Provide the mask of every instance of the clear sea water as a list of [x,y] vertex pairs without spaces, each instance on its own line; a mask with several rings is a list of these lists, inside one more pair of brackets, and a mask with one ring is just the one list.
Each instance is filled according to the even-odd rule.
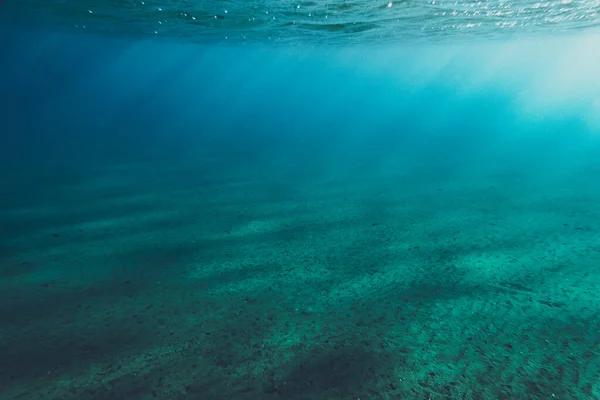
[[598,0],[521,1],[350,1],[2,0],[0,8],[0,400],[117,399],[470,399],[600,399],[600,41]]

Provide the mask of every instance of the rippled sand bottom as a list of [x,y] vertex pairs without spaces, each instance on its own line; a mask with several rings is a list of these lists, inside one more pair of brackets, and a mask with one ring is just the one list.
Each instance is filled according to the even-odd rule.
[[374,170],[378,159],[365,156],[328,175],[291,167],[274,179],[258,168],[227,168],[231,161],[218,157],[170,165],[142,164],[18,177],[21,184],[37,188],[37,198],[22,198],[15,179],[12,203],[7,201],[2,216],[0,334],[0,391],[3,399],[548,399],[592,399],[600,397],[599,335],[598,330],[600,241],[598,219],[599,191],[582,180],[564,188],[540,184],[535,191],[523,196],[523,170],[491,174],[483,168],[466,177],[441,168]]

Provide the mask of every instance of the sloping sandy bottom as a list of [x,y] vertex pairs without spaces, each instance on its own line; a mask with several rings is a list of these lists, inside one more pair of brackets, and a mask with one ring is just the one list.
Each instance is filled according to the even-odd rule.
[[559,187],[525,178],[522,171],[447,172],[433,168],[422,171],[349,166],[334,173],[300,176],[289,169],[273,175],[272,171],[227,170],[216,158],[175,166],[125,165],[74,174],[72,179],[47,175],[31,199],[5,207],[2,216],[0,267],[0,398],[5,399],[323,399],[600,399],[600,190],[595,173]]

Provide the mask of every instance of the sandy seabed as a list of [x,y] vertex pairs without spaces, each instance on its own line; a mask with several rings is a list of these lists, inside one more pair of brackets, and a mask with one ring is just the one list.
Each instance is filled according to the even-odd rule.
[[600,399],[600,187],[592,175],[563,187],[533,183],[516,170],[462,174],[430,169],[360,175],[368,169],[352,166],[342,173],[304,175],[288,170],[266,180],[267,171],[229,170],[212,158],[203,163],[162,166],[131,164],[68,174],[23,178],[29,187],[37,185],[36,198],[7,202],[2,213],[2,239],[0,247],[0,399],[127,399]]

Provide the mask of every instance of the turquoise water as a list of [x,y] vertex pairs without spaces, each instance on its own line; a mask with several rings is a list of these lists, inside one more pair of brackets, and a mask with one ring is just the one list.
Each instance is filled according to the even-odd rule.
[[4,21],[43,25],[75,32],[93,32],[140,37],[172,38],[189,42],[204,42],[227,41],[237,43],[275,43],[287,45],[303,45],[307,42],[325,44],[352,44],[361,43],[367,45],[422,41],[429,43],[441,39],[465,41],[480,38],[539,36],[597,28],[600,22],[598,0],[495,0],[477,1],[471,0],[377,1],[352,0],[336,1],[261,0],[253,1],[209,0],[127,0],[117,1],[65,0],[49,2],[37,0],[6,0],[4,6]]
[[600,206],[600,37],[594,29],[598,4],[594,2],[289,2],[47,2],[3,0],[0,11],[0,399],[303,399],[600,399]]

